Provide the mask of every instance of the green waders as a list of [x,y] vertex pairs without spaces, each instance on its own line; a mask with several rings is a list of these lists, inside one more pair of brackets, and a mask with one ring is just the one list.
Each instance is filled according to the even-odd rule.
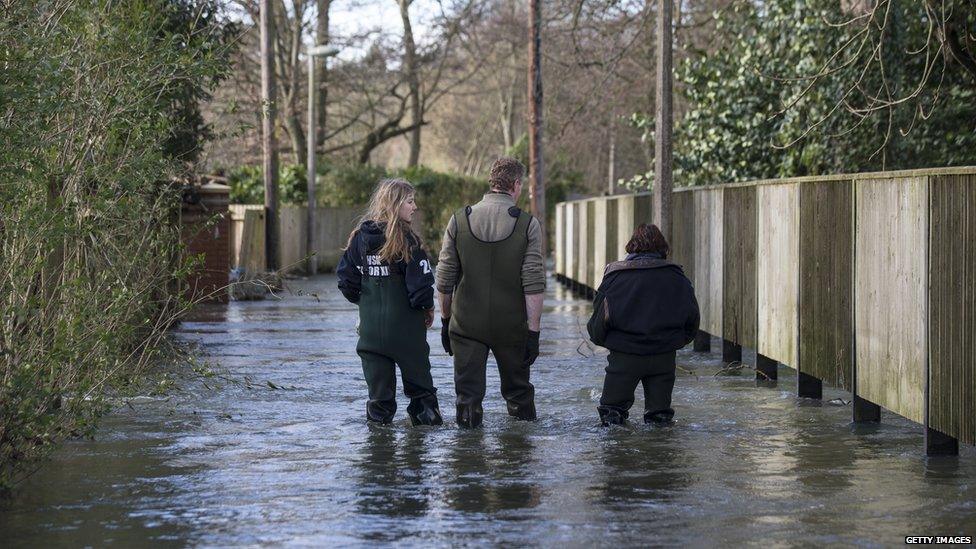
[[486,392],[486,366],[489,351],[493,354],[498,364],[502,395],[506,401],[509,414],[519,419],[535,420],[534,388],[529,379],[529,367],[525,365],[525,350],[528,333],[527,315],[521,273],[528,242],[527,230],[532,217],[521,211],[512,234],[504,240],[489,243],[479,240],[471,231],[466,208],[455,212],[457,227],[456,244],[461,267],[461,276],[454,293],[449,334],[454,355],[457,416],[458,424],[463,427],[477,427],[482,423],[483,415],[482,403]]
[[442,422],[431,375],[424,312],[411,307],[408,300],[405,283],[402,275],[392,273],[387,276],[363,276],[359,306],[360,318],[360,335],[357,351],[362,360],[364,374],[368,387],[367,420],[390,424],[396,411],[396,364],[400,367],[405,395],[411,399],[407,410],[414,425],[423,424],[436,425]]

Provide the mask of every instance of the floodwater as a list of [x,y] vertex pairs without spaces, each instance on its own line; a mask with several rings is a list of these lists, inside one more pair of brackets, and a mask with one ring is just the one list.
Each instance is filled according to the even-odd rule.
[[[590,304],[573,298],[551,280],[543,322],[542,355],[533,369],[540,420],[529,423],[508,419],[490,363],[484,430],[458,430],[453,420],[452,365],[440,349],[438,330],[429,331],[434,376],[446,421],[443,427],[410,427],[402,394],[397,420],[392,426],[368,426],[364,420],[366,390],[355,349],[356,309],[341,298],[330,275],[289,283],[295,293],[279,301],[232,303],[223,311],[208,308],[180,326],[178,337],[196,343],[220,377],[188,382],[167,399],[140,398],[107,417],[94,441],[69,441],[0,510],[0,545],[5,547],[148,546],[207,546],[494,545],[570,546],[764,544],[856,544],[869,547],[903,543],[906,535],[976,535],[976,450],[964,446],[959,457],[925,459],[921,427],[885,412],[881,426],[851,428],[849,394],[825,388],[824,402],[795,398],[796,377],[783,367],[777,387],[757,387],[750,370],[739,376],[714,376],[722,367],[719,354],[678,353],[680,370],[674,393],[676,421],[671,427],[600,428],[596,412],[606,353],[586,346],[582,333]],[[640,390],[634,417],[640,420]]]

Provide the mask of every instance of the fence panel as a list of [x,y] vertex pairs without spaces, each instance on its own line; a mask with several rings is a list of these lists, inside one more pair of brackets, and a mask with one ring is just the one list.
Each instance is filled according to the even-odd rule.
[[265,241],[266,237],[264,208],[245,210],[241,241],[241,247],[238,255],[239,259],[239,266],[249,273],[265,272],[266,268],[266,252]]
[[695,223],[696,227],[695,242],[695,273],[694,282],[701,313],[701,329],[713,335],[720,336],[722,332],[723,310],[723,253],[724,231],[724,188],[694,191]]
[[724,202],[723,279],[725,286],[723,294],[723,338],[753,349],[757,348],[757,271],[756,267],[757,231],[756,186],[727,188],[724,192]]
[[279,210],[279,247],[278,254],[279,258],[278,265],[283,272],[288,272],[305,269],[305,263],[303,259],[306,255],[307,244],[306,239],[307,214],[306,206],[284,205]]
[[607,263],[620,259],[616,256],[617,244],[617,207],[615,199],[607,196],[594,200],[595,209],[594,224],[594,252],[593,289],[598,288],[602,282],[604,268]]
[[854,237],[853,232],[853,180],[812,182],[800,184],[800,230],[799,370],[832,385],[851,390],[853,378],[853,326],[852,322]]
[[595,272],[596,267],[595,263],[596,243],[596,199],[591,199],[584,202],[584,207],[586,210],[586,221],[585,230],[586,250],[585,260],[584,278],[580,281],[587,287],[594,288]]
[[590,267],[589,263],[590,261],[589,245],[590,241],[588,237],[589,218],[589,214],[586,201],[580,201],[575,204],[578,210],[577,217],[579,224],[577,230],[578,237],[577,244],[577,250],[578,258],[577,269],[574,278],[579,284],[586,285],[587,274]]
[[555,208],[555,233],[554,266],[554,273],[559,276],[562,276],[564,272],[564,249],[566,233],[564,224],[565,222],[565,203],[558,203]]
[[616,254],[619,259],[625,258],[625,247],[633,233],[635,226],[635,195],[622,195],[616,199],[617,211],[617,247]]
[[930,312],[929,327],[929,426],[969,444],[976,443],[976,355],[973,351],[973,343],[976,339],[976,227],[976,174],[935,176],[930,178],[931,227],[929,239]]
[[799,220],[798,183],[776,185],[764,185],[756,187],[758,215],[757,291],[758,301],[757,352],[794,368],[798,367],[799,240]]
[[857,256],[854,269],[856,374],[855,389],[860,396],[921,424],[924,419],[924,377],[927,355],[927,282],[926,253],[928,226],[928,186],[926,177],[887,177],[860,180],[855,183],[855,248]]
[[694,247],[696,234],[696,223],[694,205],[694,192],[690,191],[674,192],[672,199],[672,227],[668,235],[673,261],[681,265],[686,276],[694,283],[695,277]]
[[578,204],[570,201],[567,205],[567,245],[566,249],[567,257],[567,269],[566,276],[569,280],[576,281],[578,276],[579,250],[579,211]]

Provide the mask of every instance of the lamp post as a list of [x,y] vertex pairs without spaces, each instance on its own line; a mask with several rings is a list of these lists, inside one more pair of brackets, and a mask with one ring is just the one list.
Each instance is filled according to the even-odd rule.
[[308,62],[308,116],[307,149],[307,209],[306,252],[308,256],[306,269],[309,274],[314,275],[317,271],[317,260],[315,256],[316,214],[316,197],[315,193],[316,179],[316,157],[317,143],[316,118],[318,92],[315,88],[315,58],[321,56],[328,57],[337,55],[340,50],[329,46],[321,45],[308,48],[307,52]]

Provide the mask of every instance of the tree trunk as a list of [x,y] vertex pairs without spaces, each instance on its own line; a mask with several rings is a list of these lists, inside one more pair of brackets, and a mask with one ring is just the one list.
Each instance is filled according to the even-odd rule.
[[301,166],[307,163],[307,151],[305,133],[301,123],[301,114],[298,107],[298,98],[301,90],[300,81],[300,51],[302,47],[301,39],[302,35],[302,22],[304,13],[303,6],[303,0],[293,0],[292,7],[294,15],[291,20],[292,25],[291,34],[291,42],[289,52],[289,64],[291,69],[288,75],[288,110],[285,127],[291,141],[295,156],[295,162]]
[[616,155],[616,126],[617,122],[615,113],[612,113],[610,118],[609,135],[608,168],[608,194],[611,195],[615,194],[616,188],[616,172],[615,167],[616,161],[615,157]]
[[[322,56],[316,69],[316,83],[315,87],[318,94],[314,101],[317,106],[317,122],[316,143],[320,145],[324,144],[326,133],[328,85],[328,56]],[[329,21],[331,0],[317,0],[318,11],[317,16],[316,39],[316,45],[326,45],[330,43]]]
[[[300,120],[300,114],[293,107],[284,122],[286,130],[295,154],[296,164],[303,165],[307,164],[307,145],[306,136]],[[293,103],[292,107],[296,106]]]
[[407,72],[407,79],[410,95],[410,106],[412,130],[409,135],[410,149],[408,166],[418,166],[421,144],[422,114],[419,79],[415,45],[408,9],[413,0],[397,0],[403,25],[404,35],[403,41],[404,49],[404,67]]
[[274,33],[272,0],[260,0],[260,36],[262,101],[263,105],[262,120],[262,140],[265,192],[266,270],[277,270],[278,235],[277,226],[278,192],[278,163],[275,134],[276,96],[274,57],[273,53]]
[[529,21],[530,38],[529,43],[529,72],[528,76],[529,130],[530,205],[532,213],[541,223],[543,256],[548,255],[547,240],[546,206],[544,178],[544,166],[542,154],[542,117],[543,95],[541,65],[541,0],[530,0]]
[[672,0],[659,0],[659,10],[657,24],[657,52],[656,61],[657,69],[655,135],[655,176],[653,186],[653,207],[652,218],[667,239],[671,239],[671,195],[673,186],[672,175],[672,44]]

